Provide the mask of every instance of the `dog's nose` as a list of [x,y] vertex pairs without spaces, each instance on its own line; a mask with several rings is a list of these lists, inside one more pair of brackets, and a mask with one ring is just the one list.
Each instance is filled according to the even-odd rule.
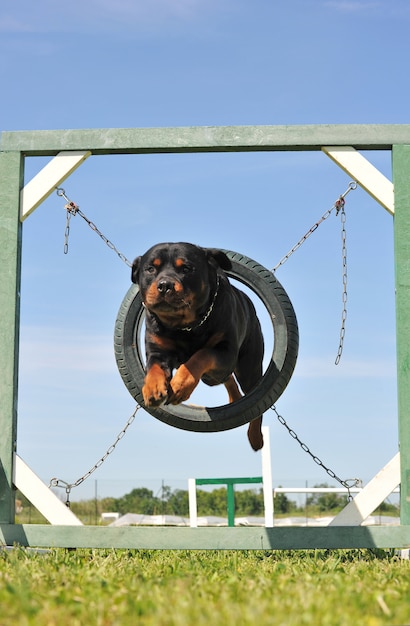
[[157,287],[158,291],[162,294],[164,294],[169,291],[173,291],[174,285],[173,281],[163,278],[165,279],[162,279],[158,282]]

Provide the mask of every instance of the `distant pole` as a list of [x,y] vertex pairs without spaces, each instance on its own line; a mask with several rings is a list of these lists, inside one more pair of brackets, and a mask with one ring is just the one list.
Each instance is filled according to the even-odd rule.
[[[306,527],[308,524],[308,495],[306,491],[305,498],[305,517]],[[306,479],[305,483],[305,487],[308,488],[308,482]]]
[[262,429],[264,443],[261,454],[262,468],[263,490],[265,517],[265,527],[269,528],[274,526],[273,492],[271,460],[270,437],[269,427],[264,426]]
[[235,527],[235,500],[234,487],[233,483],[227,483],[227,507],[228,527]]
[[196,479],[191,477],[188,481],[189,508],[190,520],[190,527],[195,528],[198,526],[197,513],[197,508],[196,485]]
[[95,525],[97,525],[98,521],[98,483],[96,478],[95,483]]

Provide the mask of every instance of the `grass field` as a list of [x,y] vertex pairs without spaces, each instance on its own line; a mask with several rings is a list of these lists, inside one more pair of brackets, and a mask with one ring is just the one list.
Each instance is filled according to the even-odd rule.
[[255,626],[273,625],[402,626],[410,624],[410,562],[385,551],[323,551],[293,552],[173,551],[55,550],[40,552],[16,549],[10,551],[0,550],[0,626],[61,626],[115,626],[141,625],[164,626]]

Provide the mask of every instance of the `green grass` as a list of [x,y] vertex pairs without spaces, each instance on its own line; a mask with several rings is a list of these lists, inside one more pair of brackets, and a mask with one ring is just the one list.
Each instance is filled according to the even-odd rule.
[[410,562],[399,558],[390,552],[351,551],[265,552],[201,551],[162,551],[52,550],[43,554],[17,548],[9,552],[0,550],[0,626],[61,626],[115,626],[141,625],[164,626],[253,626],[276,625],[399,626],[410,624]]

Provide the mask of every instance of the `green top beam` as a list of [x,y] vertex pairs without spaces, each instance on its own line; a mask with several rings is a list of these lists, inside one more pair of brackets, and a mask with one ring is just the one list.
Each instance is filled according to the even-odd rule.
[[80,150],[90,150],[95,155],[116,154],[210,152],[265,151],[310,151],[319,150],[324,146],[351,146],[359,150],[390,150],[393,144],[410,144],[410,125],[359,124],[355,125],[244,126],[148,128],[23,131],[7,131],[2,133],[0,146],[2,151],[17,151],[29,156],[55,156],[59,151]]
[[264,482],[262,476],[257,477],[232,478],[199,478],[195,479],[196,481],[196,485],[208,485],[221,484],[230,485],[239,484],[260,483]]

